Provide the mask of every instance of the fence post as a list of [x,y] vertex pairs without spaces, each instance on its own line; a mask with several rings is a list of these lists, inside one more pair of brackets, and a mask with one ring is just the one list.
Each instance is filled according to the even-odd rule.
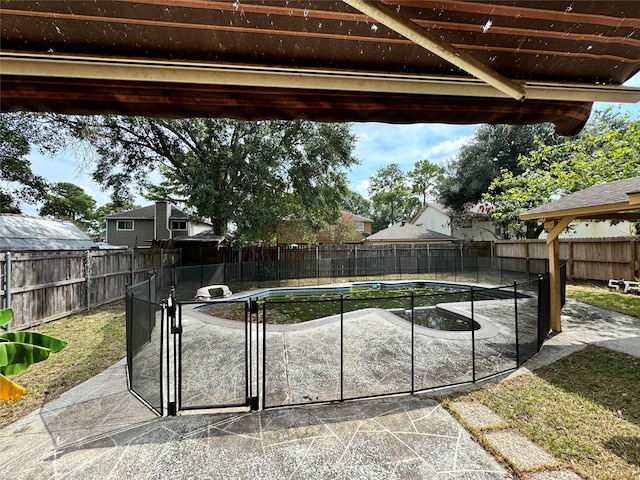
[[[5,288],[6,308],[12,308],[11,287],[12,287],[11,283],[12,272],[11,253],[7,252],[5,256]],[[6,326],[6,331],[11,331],[12,321],[11,319]]]
[[86,284],[87,306],[87,310],[91,309],[91,263],[90,251],[88,249],[85,253],[85,270]]
[[476,364],[475,341],[475,326],[474,303],[474,288],[475,287],[471,286],[471,326],[472,348],[472,379],[474,384],[476,381]]
[[517,289],[517,283],[514,279],[513,286],[514,284],[514,307],[515,327],[515,331],[516,353],[516,363],[517,367],[520,367],[520,349],[519,345],[518,312]]
[[131,285],[135,285],[135,249],[131,249]]
[[163,286],[164,272],[163,273],[164,263],[164,259],[163,250],[161,247],[160,252],[160,280],[161,286]]
[[356,244],[354,251],[354,277],[357,277],[358,275],[358,248]]
[[344,296],[342,293],[340,296],[340,401],[344,401]]
[[394,275],[396,275],[397,271],[397,253],[396,244],[393,244],[393,248],[394,264]]
[[415,309],[415,300],[414,298],[415,292],[412,288],[411,293],[411,393],[413,394],[415,390],[415,319],[414,315]]

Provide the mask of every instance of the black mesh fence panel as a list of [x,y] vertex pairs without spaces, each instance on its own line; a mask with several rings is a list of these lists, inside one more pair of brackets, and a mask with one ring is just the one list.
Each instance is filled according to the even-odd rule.
[[382,395],[398,392],[407,392],[411,390],[411,337],[410,324],[401,318],[405,312],[411,310],[411,298],[406,295],[362,299],[344,299],[344,320],[343,324],[344,364],[343,386],[345,399]]
[[541,310],[545,310],[544,305],[540,303],[544,301],[544,295],[541,299],[539,295],[542,280],[537,280],[518,285],[517,309],[518,341],[519,363],[520,365],[535,355],[538,351],[541,344],[538,343],[539,339],[539,322],[545,321],[540,316]]
[[179,346],[179,409],[196,409],[246,405],[248,395],[248,333],[247,301],[231,302],[219,301],[198,307],[198,311],[191,314],[184,314],[187,310],[200,304],[180,303],[180,324],[181,330]]
[[414,390],[424,390],[473,381],[473,357],[472,338],[470,332],[471,323],[468,319],[471,305],[471,295],[469,289],[461,291],[452,290],[447,293],[414,295],[413,325],[414,333]]
[[[266,321],[267,330],[264,345],[264,368],[262,372],[265,408],[271,407],[341,400],[341,342],[340,299],[305,301],[267,299],[260,307]],[[295,325],[288,322],[301,317],[304,321]]]
[[516,294],[513,287],[501,287],[499,288],[473,288],[473,318],[479,327],[474,333],[475,377],[476,381],[517,367],[516,315]]
[[136,297],[131,294],[127,294],[127,362],[129,377],[129,387],[152,408],[161,415],[163,406],[163,380],[162,372],[163,348],[165,333],[165,311],[161,306]]

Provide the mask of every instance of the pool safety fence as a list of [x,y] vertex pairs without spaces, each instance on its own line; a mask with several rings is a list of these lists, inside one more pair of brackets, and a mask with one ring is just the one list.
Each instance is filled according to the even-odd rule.
[[364,255],[369,252],[355,250],[350,257],[326,258],[319,256],[307,259],[255,261],[164,268],[156,271],[158,295],[167,297],[170,288],[175,287],[178,300],[191,300],[198,288],[214,284],[228,285],[232,292],[237,292],[259,288],[290,285],[296,286],[344,281],[373,280],[405,280],[416,279],[458,281],[501,285],[513,282],[527,282],[548,271],[548,262],[544,259],[520,259],[465,256],[438,255],[432,252],[428,255],[415,255],[410,250],[396,249],[377,252],[376,256]]
[[[227,409],[252,410],[362,399],[390,395],[420,393],[477,382],[516,369],[539,351],[550,330],[548,307],[548,275],[539,275],[536,280],[495,287],[468,286],[447,292],[445,299],[441,292],[427,293],[418,290],[369,298],[355,298],[343,292],[332,298],[286,298],[250,295],[240,299],[221,299],[210,302],[177,300],[175,288],[167,298],[157,302],[155,297],[157,276],[127,289],[127,359],[129,386],[132,392],[159,415],[174,415],[181,411]],[[316,318],[297,324],[287,324],[281,307],[297,313],[310,307],[322,306]],[[459,324],[455,331],[436,329],[424,321],[425,311]]]

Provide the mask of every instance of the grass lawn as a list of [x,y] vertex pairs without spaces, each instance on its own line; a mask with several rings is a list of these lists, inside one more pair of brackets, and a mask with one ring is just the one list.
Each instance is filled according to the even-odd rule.
[[[458,400],[482,402],[507,421],[507,428],[515,428],[554,455],[565,465],[587,479],[602,480],[628,480],[640,478],[640,359],[596,346],[587,347],[533,373],[519,376],[457,398]],[[475,431],[476,436],[482,437],[482,432]]]
[[566,293],[569,298],[606,309],[634,316],[640,318],[640,295],[627,294],[611,291],[606,288],[584,285],[567,285],[567,289]]
[[125,313],[124,301],[120,301],[33,328],[29,330],[47,334],[66,340],[69,344],[61,351],[52,355],[45,361],[31,365],[27,371],[11,377],[12,381],[27,388],[27,394],[18,401],[0,401],[0,427],[14,421],[59,396],[64,392],[103,371],[126,356]]

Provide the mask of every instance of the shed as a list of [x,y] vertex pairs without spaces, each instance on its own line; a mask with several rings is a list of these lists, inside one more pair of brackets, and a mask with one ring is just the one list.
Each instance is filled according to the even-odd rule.
[[98,248],[97,244],[74,224],[70,222],[15,214],[0,214],[0,251],[6,252],[41,251],[83,251]]

